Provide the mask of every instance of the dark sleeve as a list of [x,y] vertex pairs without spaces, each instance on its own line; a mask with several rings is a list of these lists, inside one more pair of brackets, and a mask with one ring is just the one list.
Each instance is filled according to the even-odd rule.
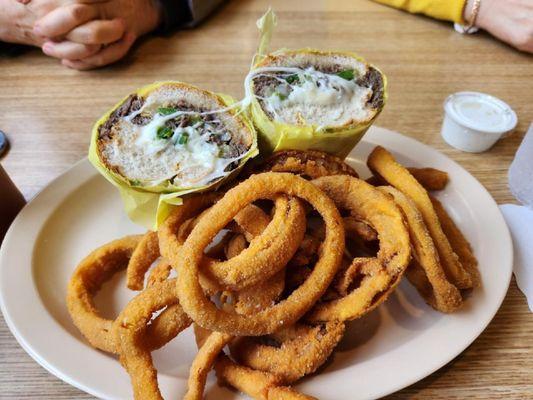
[[163,20],[160,30],[164,33],[180,27],[191,27],[197,25],[218,7],[225,0],[158,0],[162,8]]
[[159,30],[163,33],[166,33],[183,26],[191,24],[193,19],[188,0],[159,0],[162,11],[162,23]]

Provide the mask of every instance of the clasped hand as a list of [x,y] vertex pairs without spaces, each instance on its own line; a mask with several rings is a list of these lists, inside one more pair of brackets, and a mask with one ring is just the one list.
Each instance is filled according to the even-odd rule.
[[137,38],[156,29],[160,23],[161,13],[158,3],[154,0],[0,0],[0,40],[38,46],[49,56],[60,59],[63,65],[72,68],[82,70],[100,67],[114,62],[124,57]]

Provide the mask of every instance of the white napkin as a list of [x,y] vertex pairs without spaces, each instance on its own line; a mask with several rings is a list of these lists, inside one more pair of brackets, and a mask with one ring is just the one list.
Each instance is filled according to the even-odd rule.
[[509,186],[511,191],[518,201],[522,203],[522,206],[507,204],[501,205],[500,208],[507,223],[511,233],[514,249],[514,273],[519,289],[523,292],[527,299],[530,310],[533,312],[533,123],[525,136],[518,150],[509,170]]

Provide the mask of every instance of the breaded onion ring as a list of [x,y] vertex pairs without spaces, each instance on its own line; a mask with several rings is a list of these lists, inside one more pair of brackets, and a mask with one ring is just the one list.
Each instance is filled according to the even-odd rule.
[[[243,336],[255,336],[269,334],[282,327],[293,323],[309,310],[325,291],[333,279],[339,267],[344,249],[344,232],[340,215],[332,200],[314,185],[304,179],[291,174],[277,173],[266,173],[253,176],[231,189],[210,209],[193,230],[186,241],[176,265],[179,277],[177,289],[181,305],[197,324],[207,329]],[[250,316],[233,314],[220,310],[205,295],[199,282],[199,270],[203,255],[203,251],[217,233],[243,208],[252,202],[262,198],[270,198],[278,193],[284,193],[291,196],[296,196],[310,203],[319,213],[325,221],[326,231],[323,249],[313,270],[306,281],[286,299],[275,305]],[[268,254],[268,247],[262,252],[255,254],[256,259],[261,259]],[[231,260],[239,258],[243,253]]]
[[430,197],[431,201],[438,217],[443,231],[448,239],[453,250],[457,255],[462,265],[470,275],[472,282],[474,288],[481,286],[481,277],[478,268],[478,263],[470,244],[448,214],[439,200],[431,196]]
[[315,326],[299,323],[282,329],[265,337],[247,337],[239,338],[230,345],[231,355],[242,365],[258,370],[272,373],[281,377],[284,384],[288,384],[314,372],[325,362],[344,335],[345,326],[343,322],[333,321]]
[[308,179],[315,179],[323,176],[338,175],[350,175],[358,178],[357,172],[340,158],[324,152],[315,150],[309,150],[305,151],[297,150],[286,150],[276,152],[256,167],[255,173],[266,172],[288,172],[299,175]]
[[[297,199],[289,199],[285,196],[275,196],[275,209],[273,218],[261,235],[254,238],[247,249],[237,256],[225,261],[217,261],[204,256],[201,263],[200,271],[204,287],[211,288],[238,290],[251,286],[272,276],[284,267],[296,251],[302,239],[305,232],[306,221],[304,208]],[[182,212],[175,211],[165,222],[159,230],[160,247],[163,255],[175,266],[182,257],[181,252],[183,244],[174,233],[185,219]],[[186,200],[183,205],[177,208],[178,210],[190,202]]]
[[439,170],[434,168],[419,168],[411,167],[407,169],[413,176],[426,190],[433,191],[443,190],[446,186],[449,180],[448,174],[444,171]]
[[100,247],[92,252],[80,262],[70,280],[67,289],[67,306],[73,322],[93,347],[112,353],[116,351],[115,343],[109,334],[113,321],[101,317],[94,304],[93,297],[100,289],[102,285],[116,273],[126,267],[134,251],[141,239],[141,235],[127,236],[121,239],[115,240]]
[[142,238],[132,255],[127,268],[127,287],[132,290],[142,290],[144,286],[145,273],[156,260],[160,257],[158,236],[156,231],[148,231]]
[[[443,190],[446,186],[449,180],[448,174],[444,171],[439,170],[434,168],[418,168],[410,167],[406,169],[411,173],[411,174],[426,190],[431,191],[436,191]],[[384,179],[379,176],[375,175],[367,179],[367,182],[375,186],[380,186],[388,184]]]
[[443,231],[437,215],[427,192],[409,172],[406,168],[399,164],[389,152],[382,147],[377,146],[372,152],[368,158],[367,165],[375,174],[379,175],[390,184],[412,199],[422,216],[430,234],[437,248],[442,265],[448,278],[457,288],[462,289],[472,288],[473,284],[472,279],[470,275],[461,264],[457,255],[453,250],[449,241]]
[[147,287],[152,286],[155,284],[165,281],[170,275],[171,269],[172,271],[172,266],[166,259],[162,258],[157,264],[150,272],[147,283]]
[[348,235],[354,234],[358,236],[365,241],[373,241],[378,239],[376,231],[370,226],[363,221],[359,220],[353,216],[349,216],[344,218],[343,219],[345,229]]
[[[381,192],[364,181],[352,177],[339,175],[316,179],[312,182],[329,196],[340,209],[348,210],[373,228],[378,234],[380,246],[375,263],[370,259],[359,259],[357,263],[366,263],[370,260],[374,265],[364,274],[371,278],[363,282],[360,288],[341,298],[317,304],[307,318],[311,321],[322,321],[337,320],[342,321],[355,319],[384,301],[400,280],[409,263],[411,255],[409,234],[402,214],[391,197]],[[362,268],[359,264],[356,268]]]
[[[93,347],[114,354],[118,353],[119,348],[111,332],[114,321],[100,317],[93,301],[93,297],[103,284],[116,273],[126,268],[131,256],[141,239],[141,236],[127,236],[104,245],[90,253],[78,266],[72,276],[67,289],[67,306],[74,323],[80,331]],[[161,347],[175,336],[180,331],[190,324],[190,320],[178,304],[166,309],[154,320],[147,330],[147,347],[153,350]]]
[[[302,394],[289,387],[283,386],[280,378],[274,374],[258,371],[245,367],[234,362],[222,352],[216,360],[214,365],[218,380],[220,385],[228,385],[257,400],[317,400],[316,398]],[[194,323],[194,331],[196,340],[198,347],[201,347],[211,332],[202,328]]]
[[176,279],[170,279],[157,285],[148,287],[127,304],[113,324],[111,333],[120,347],[119,355],[121,362],[130,376],[135,399],[142,400],[162,399],[158,386],[157,377],[157,372],[153,364],[151,354],[151,348],[146,345],[147,333],[152,314],[166,307],[179,306],[175,291]]
[[244,234],[247,241],[250,242],[257,236],[261,235],[271,221],[271,217],[260,208],[252,204],[250,204],[239,212],[233,219],[239,228],[240,233]]
[[[309,322],[331,321],[348,321],[356,319],[369,312],[385,301],[400,280],[401,275],[393,280],[384,268],[379,260],[375,258],[354,258],[347,272],[351,274],[345,286],[350,289],[347,294],[339,298],[334,299],[317,304],[306,317]],[[352,289],[353,282],[359,282],[358,286]]]
[[[448,281],[439,259],[437,251],[420,213],[412,201],[400,191],[389,186],[383,186],[378,189],[393,196],[394,200],[402,210],[406,218],[413,248],[414,263],[407,271],[407,277],[411,283],[415,286],[423,298],[434,308],[443,312],[452,312],[459,308],[462,304],[462,298],[458,289]],[[420,275],[420,267],[422,270]]]
[[206,339],[202,346],[199,347],[199,351],[195,357],[191,366],[188,381],[188,390],[183,400],[202,400],[207,377],[208,373],[212,368],[219,354],[222,350],[231,340],[233,336],[224,333],[216,332],[212,332]]

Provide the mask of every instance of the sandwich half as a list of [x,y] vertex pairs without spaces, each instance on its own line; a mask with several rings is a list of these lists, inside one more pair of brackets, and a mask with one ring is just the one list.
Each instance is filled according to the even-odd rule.
[[386,100],[386,78],[377,68],[369,64],[353,53],[341,52],[326,52],[308,49],[300,50],[282,50],[265,56],[254,65],[246,80],[247,92],[251,99],[251,110],[254,123],[258,129],[262,145],[270,151],[289,149],[309,149],[322,150],[344,157],[360,139],[383,108]]
[[[180,195],[216,187],[235,172],[251,157],[257,154],[255,131],[247,119],[229,98],[180,82],[161,82],[140,89],[123,100],[98,121],[93,130],[89,159],[103,175],[120,188],[123,196],[126,192],[131,207],[132,197],[136,207],[146,207],[146,196],[141,193],[149,193],[174,203]],[[150,212],[155,213],[152,206]]]

